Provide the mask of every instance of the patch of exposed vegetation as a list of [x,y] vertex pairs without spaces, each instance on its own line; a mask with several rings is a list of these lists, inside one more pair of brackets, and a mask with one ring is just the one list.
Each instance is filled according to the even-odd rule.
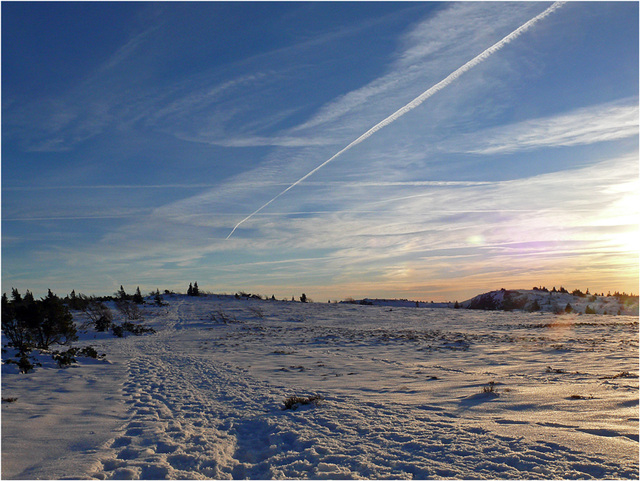
[[307,405],[312,405],[316,406],[325,399],[323,396],[317,395],[313,395],[306,397],[294,396],[287,397],[284,401],[283,410],[297,410],[300,406]]

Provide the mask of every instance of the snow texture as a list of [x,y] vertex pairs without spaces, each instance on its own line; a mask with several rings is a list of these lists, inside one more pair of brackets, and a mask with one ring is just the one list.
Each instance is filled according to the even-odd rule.
[[[67,370],[45,361],[31,374],[19,374],[14,365],[2,364],[2,398],[18,400],[2,403],[2,475],[3,479],[66,478],[123,479],[419,478],[509,479],[536,478],[638,478],[638,317],[489,311],[264,301],[220,296],[190,297],[165,295],[166,306],[145,305],[141,310],[155,334],[117,338],[103,333],[85,332],[77,346],[94,345],[107,361],[83,359]],[[282,409],[290,396],[318,397],[318,402]]]

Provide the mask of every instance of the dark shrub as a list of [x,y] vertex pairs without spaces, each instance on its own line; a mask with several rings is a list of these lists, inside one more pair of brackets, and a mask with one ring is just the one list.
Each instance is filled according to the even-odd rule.
[[95,323],[95,327],[98,332],[107,332],[112,323],[112,320],[110,316],[102,315]]
[[116,337],[120,337],[120,338],[124,337],[124,332],[125,332],[122,326],[120,325],[114,324],[111,326],[112,332]]
[[77,349],[71,348],[66,351],[60,352],[54,352],[52,355],[53,360],[57,362],[59,367],[62,368],[70,366],[72,364],[77,362],[75,358],[77,353]]
[[13,301],[9,302],[3,295],[2,306],[2,328],[9,339],[11,345],[22,351],[28,350],[32,347],[43,349],[48,349],[51,344],[58,344],[65,345],[77,339],[76,329],[73,318],[66,305],[49,290],[46,298],[36,301],[28,291],[23,300],[14,288]]
[[137,305],[131,301],[126,299],[116,299],[115,303],[117,308],[127,319],[132,320],[136,320],[142,317],[141,313]]
[[99,358],[98,357],[98,352],[92,346],[88,346],[83,348],[78,352],[78,355],[95,359]]
[[283,411],[288,409],[295,410],[301,407],[299,406],[312,404],[316,406],[324,399],[322,396],[316,395],[305,397],[295,396],[291,396],[284,400]]
[[104,332],[108,330],[111,325],[113,319],[111,310],[103,303],[93,297],[87,304],[84,310],[85,314],[89,317],[90,321],[95,327],[97,331]]
[[33,364],[30,359],[27,351],[21,351],[19,354],[19,360],[17,361],[10,359],[6,360],[6,364],[15,364],[19,367],[20,372],[25,374],[28,373],[34,369],[36,365],[41,365],[38,363]]
[[35,330],[37,343],[37,347],[47,349],[52,343],[66,345],[78,339],[75,325],[72,315],[62,301],[49,290],[47,297],[41,301],[42,311],[42,317],[39,321],[39,325]]
[[[16,301],[16,295],[13,296],[13,301],[8,301],[6,294],[3,294],[2,299],[1,324],[3,333],[9,339],[9,345],[14,347],[23,353],[30,348],[31,342],[31,336],[26,324],[22,317],[18,317],[16,308],[17,302],[21,303],[22,300],[18,293],[19,301]],[[14,293],[18,292],[14,288]]]
[[126,321],[121,324],[123,325],[112,324],[112,330],[113,334],[118,337],[124,337],[128,333],[138,336],[148,333],[154,333],[155,331],[153,328],[147,327],[127,321]]

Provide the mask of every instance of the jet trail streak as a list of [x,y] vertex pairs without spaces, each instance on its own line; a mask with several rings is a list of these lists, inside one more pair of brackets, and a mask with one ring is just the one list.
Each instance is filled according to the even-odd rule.
[[566,2],[556,2],[541,13],[531,19],[496,43],[450,74],[444,79],[434,85],[410,102],[371,128],[334,155],[296,181],[263,205],[236,224],[226,239],[230,238],[239,226],[261,211],[290,190],[308,178],[349,149],[362,142],[381,129],[417,107],[430,97],[450,84],[463,74],[477,65],[528,30],[536,23],[562,6]]

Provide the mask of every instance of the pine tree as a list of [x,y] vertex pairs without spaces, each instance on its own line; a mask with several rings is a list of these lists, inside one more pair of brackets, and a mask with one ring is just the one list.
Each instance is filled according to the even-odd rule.
[[193,287],[191,283],[190,283],[187,291],[187,295],[189,296],[193,296]]
[[193,296],[199,296],[199,290],[197,282],[195,282],[194,285],[192,293]]
[[12,288],[12,301],[14,304],[22,301],[22,297],[21,296],[16,288]]
[[162,296],[161,295],[159,289],[157,289],[154,299],[156,305],[160,306],[164,305]]
[[21,352],[28,350],[30,337],[26,326],[17,315],[17,303],[15,299],[21,299],[17,302],[23,302],[15,287],[12,291],[12,301],[10,302],[5,294],[2,295],[2,299],[1,322],[3,334],[10,340],[9,344],[17,349]]
[[122,285],[121,284],[119,291],[116,292],[116,298],[120,300],[127,300],[128,298],[128,296],[125,291]]
[[136,291],[132,298],[133,301],[137,304],[142,304],[144,303],[144,299],[141,293],[139,286],[136,289]]

